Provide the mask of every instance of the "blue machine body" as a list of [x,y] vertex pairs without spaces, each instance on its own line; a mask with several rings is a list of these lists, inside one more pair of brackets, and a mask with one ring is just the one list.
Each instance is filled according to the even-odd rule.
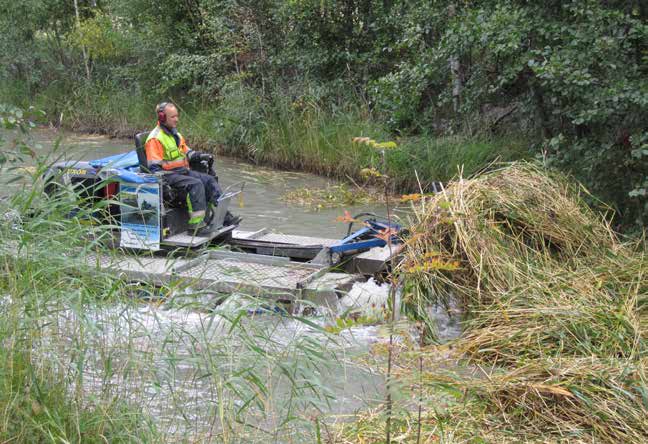
[[[382,247],[388,244],[386,241],[378,236],[387,231],[398,234],[401,230],[401,226],[395,223],[379,222],[374,219],[369,219],[364,222],[365,226],[349,235],[335,244],[328,248],[333,253],[349,253],[376,247]],[[396,234],[391,234],[391,242],[394,244],[401,242]]]

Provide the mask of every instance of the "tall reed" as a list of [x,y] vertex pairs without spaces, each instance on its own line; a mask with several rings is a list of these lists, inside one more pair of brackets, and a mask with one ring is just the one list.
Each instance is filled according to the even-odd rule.
[[214,442],[311,442],[326,424],[317,418],[329,410],[344,381],[337,381],[329,375],[348,371],[339,358],[345,348],[312,320],[287,314],[277,316],[265,300],[239,294],[222,303],[224,295],[193,290],[191,281],[177,282],[161,288],[127,282],[99,267],[98,257],[115,260],[127,253],[106,249],[104,242],[112,233],[100,218],[106,202],[79,201],[75,192],[65,185],[53,196],[46,195],[41,177],[52,159],[43,159],[26,168],[24,163],[4,165],[0,171],[0,180],[15,184],[10,197],[0,201],[0,212],[8,221],[0,226],[0,340],[4,346],[0,374],[0,407],[4,412],[0,432],[2,440],[69,442],[156,442],[179,441]]

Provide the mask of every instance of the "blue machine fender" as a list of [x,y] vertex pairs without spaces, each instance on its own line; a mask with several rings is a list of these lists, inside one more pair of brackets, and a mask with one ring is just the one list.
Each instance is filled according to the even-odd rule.
[[125,153],[119,154],[106,157],[90,161],[89,164],[96,168],[103,168],[105,167],[117,169],[125,169],[139,166],[139,161],[135,150]]
[[[329,247],[329,250],[334,253],[342,253],[367,249],[375,247],[382,247],[387,244],[385,240],[377,236],[382,232],[386,230],[392,231],[398,234],[402,228],[399,224],[380,222],[371,219],[364,222],[366,226],[349,235],[335,244]],[[401,243],[397,235],[393,234],[390,236],[393,243]]]

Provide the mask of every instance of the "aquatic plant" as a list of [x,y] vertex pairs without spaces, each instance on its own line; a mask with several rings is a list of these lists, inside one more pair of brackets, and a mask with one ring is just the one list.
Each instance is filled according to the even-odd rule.
[[338,185],[330,185],[325,188],[314,189],[306,187],[293,190],[287,193],[283,196],[283,200],[288,203],[303,206],[317,210],[325,208],[332,208],[351,205],[363,205],[383,201],[382,193],[367,187],[353,186],[344,184]]

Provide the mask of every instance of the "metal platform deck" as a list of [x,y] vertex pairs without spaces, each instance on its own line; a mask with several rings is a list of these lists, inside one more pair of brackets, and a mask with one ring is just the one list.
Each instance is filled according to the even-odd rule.
[[131,282],[145,282],[157,285],[180,285],[220,293],[242,293],[289,301],[300,300],[309,300],[319,303],[332,303],[343,292],[349,289],[354,282],[362,280],[363,276],[340,273],[330,273],[327,268],[318,265],[293,262],[284,258],[217,250],[213,250],[193,259],[178,259],[100,254],[88,256],[86,262],[88,266],[110,271]]
[[241,240],[250,241],[255,241],[272,243],[298,245],[304,246],[313,245],[330,246],[335,244],[339,240],[335,239],[314,237],[282,234],[269,232],[267,229],[262,229],[254,232],[238,230],[234,230],[232,236],[233,241]]
[[[291,235],[269,232],[266,228],[255,232],[236,230],[232,231],[232,239],[228,242],[233,245],[258,254],[276,257],[287,257],[317,262],[319,253],[324,249],[338,244],[340,240],[336,239]],[[369,275],[382,271],[387,267],[388,262],[402,251],[403,244],[397,244],[390,247],[375,247],[353,256],[342,264],[344,270],[350,273],[357,273]]]
[[338,242],[336,239],[332,239],[274,233],[270,232],[266,229],[253,232],[248,232],[235,229],[229,243],[236,247],[258,254],[273,256],[282,256],[304,260],[309,260],[314,258],[322,249]]

